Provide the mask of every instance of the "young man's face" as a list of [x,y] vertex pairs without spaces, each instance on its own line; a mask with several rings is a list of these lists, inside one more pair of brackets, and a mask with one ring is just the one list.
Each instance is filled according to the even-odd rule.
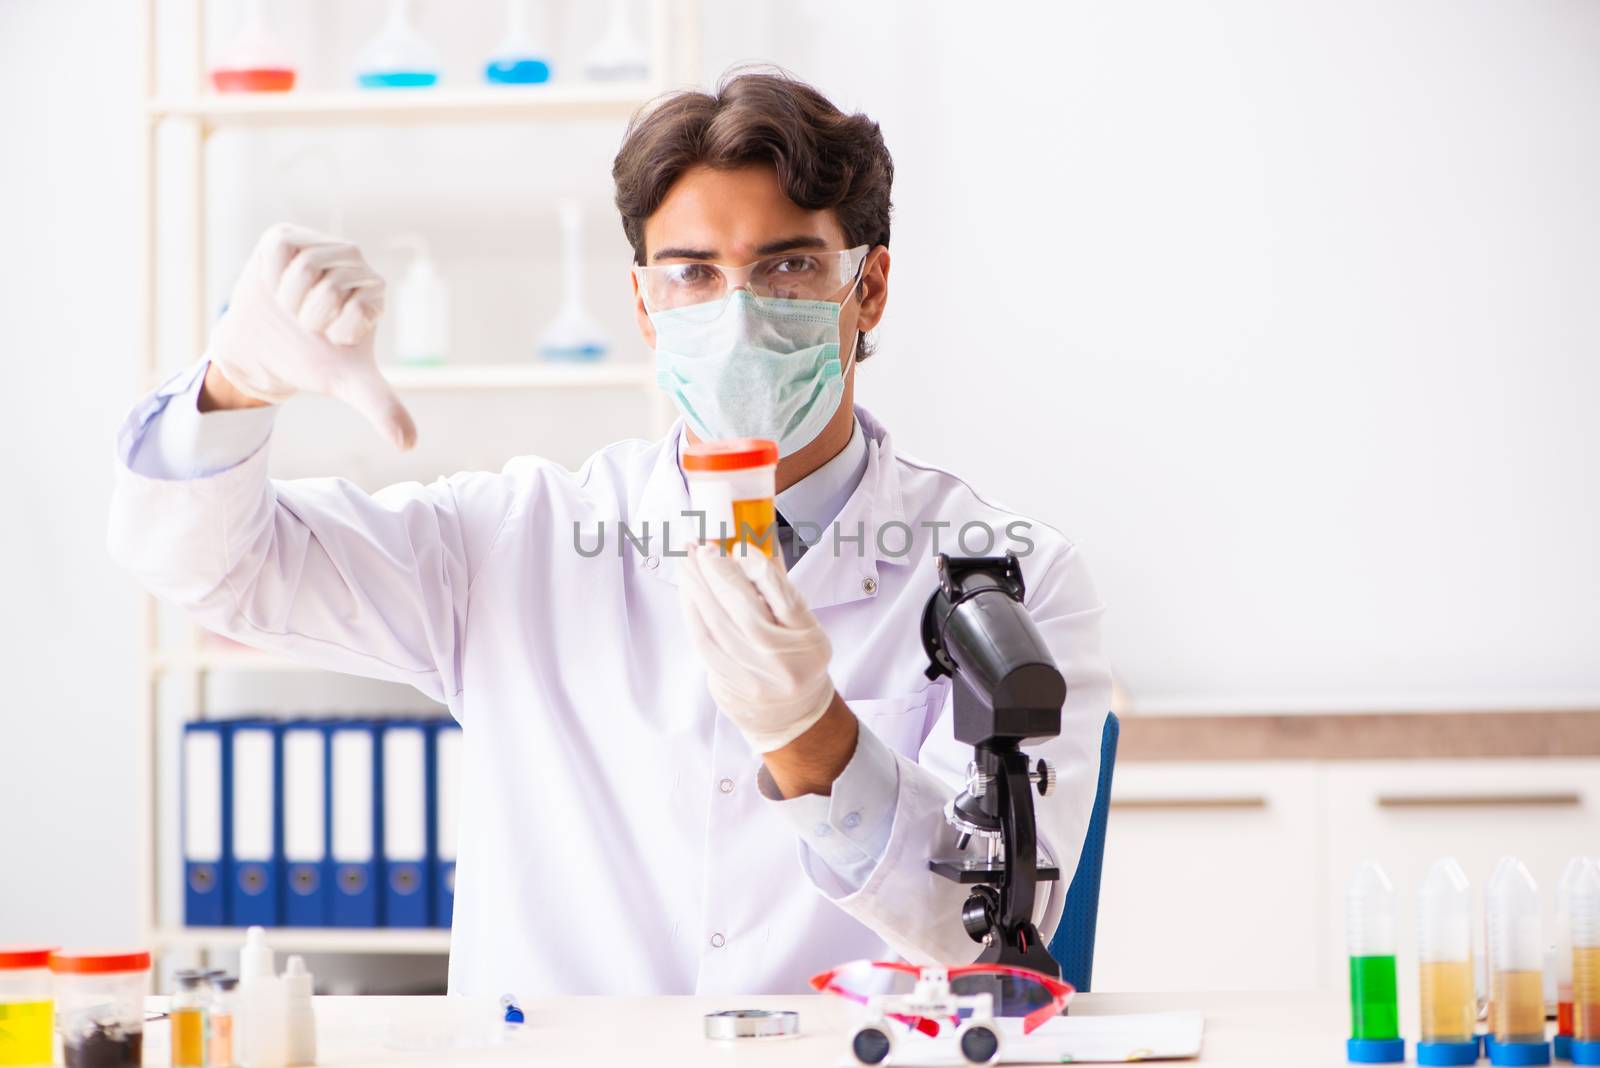
[[[702,261],[730,266],[742,266],[786,251],[840,251],[850,247],[833,210],[810,210],[793,203],[782,189],[775,168],[763,163],[731,169],[717,169],[702,165],[687,170],[670,189],[658,208],[644,223],[646,266]],[[841,354],[849,354],[857,331],[873,329],[881,317],[887,294],[888,249],[874,248],[862,266],[860,284],[842,306],[839,325]],[[634,284],[636,318],[644,340],[654,349],[656,336],[635,277]],[[853,359],[845,369],[846,396],[834,418],[848,432],[853,391]],[[825,432],[816,444],[826,447],[838,435]],[[834,452],[845,443],[840,440],[833,446]]]

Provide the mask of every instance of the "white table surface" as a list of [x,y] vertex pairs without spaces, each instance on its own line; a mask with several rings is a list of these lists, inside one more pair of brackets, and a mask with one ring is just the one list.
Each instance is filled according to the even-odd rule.
[[[643,1065],[681,1067],[836,1066],[844,1053],[855,1007],[839,998],[808,995],[789,997],[552,998],[524,1003],[526,1018],[515,1039],[498,1044],[498,1005],[490,1000],[436,997],[317,997],[315,1003],[319,1032],[319,1064],[335,1068],[501,1064],[550,1065]],[[1089,994],[1073,999],[1073,1015],[1198,1010],[1205,1014],[1204,1048],[1199,1061],[1182,1062],[1234,1068],[1311,1068],[1345,1066],[1343,1043],[1348,1032],[1347,1005],[1336,996],[1297,993]],[[800,1036],[788,1039],[711,1042],[701,1037],[704,1013],[733,1008],[785,1008],[800,1012]],[[166,1065],[167,1029],[164,1021],[147,1024],[147,1065]],[[152,1000],[152,1008],[165,1008],[165,998]]]

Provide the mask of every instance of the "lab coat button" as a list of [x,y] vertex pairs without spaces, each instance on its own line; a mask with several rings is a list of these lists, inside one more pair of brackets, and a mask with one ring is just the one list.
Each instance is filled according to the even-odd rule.
[[862,588],[865,594],[871,595],[875,593],[877,588],[877,581],[871,577],[865,577],[862,582]]
[[842,821],[843,825],[848,829],[853,829],[859,826],[861,822],[861,817],[859,812],[852,811],[845,816]]
[[658,569],[660,562],[660,558],[654,554],[646,557],[644,563],[647,568],[653,570]]
[[734,789],[734,781],[728,778],[722,778],[718,784],[719,790],[724,794],[731,794]]
[[825,823],[818,823],[813,830],[816,837],[828,837],[832,832],[832,827]]
[[713,948],[721,948],[725,945],[726,941],[722,933],[713,933],[710,939],[710,943]]

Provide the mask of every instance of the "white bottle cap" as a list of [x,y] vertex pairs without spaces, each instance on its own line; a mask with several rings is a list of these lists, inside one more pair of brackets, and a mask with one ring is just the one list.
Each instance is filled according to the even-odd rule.
[[311,997],[313,984],[313,976],[308,970],[301,955],[291,955],[286,962],[286,969],[283,976],[287,994],[291,997]]
[[247,929],[245,942],[241,950],[239,970],[241,985],[246,984],[253,979],[272,978],[276,976],[273,950],[266,945],[264,929],[260,926],[252,926]]

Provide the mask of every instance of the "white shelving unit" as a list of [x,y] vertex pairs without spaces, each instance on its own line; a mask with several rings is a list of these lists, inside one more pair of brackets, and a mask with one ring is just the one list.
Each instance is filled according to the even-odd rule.
[[[301,928],[279,927],[268,931],[268,943],[279,953],[298,953],[441,954],[449,952],[450,931],[440,929],[391,929],[349,930],[330,928]],[[184,948],[206,950],[219,944],[233,944],[242,940],[236,928],[179,928],[155,929],[152,934],[153,944],[166,949]]]
[[[185,308],[185,327],[165,347],[182,353],[185,362],[204,350],[210,317],[206,304],[208,174],[206,144],[212,133],[223,128],[401,127],[623,120],[661,91],[698,79],[698,0],[649,0],[653,81],[636,84],[550,84],[534,86],[263,94],[216,94],[207,87],[206,0],[143,0],[144,58],[141,223],[143,269],[140,376],[145,383],[159,383],[164,365],[159,310],[168,296],[158,234],[158,207],[169,184],[182,180],[192,243],[173,269]],[[147,598],[140,613],[142,660],[138,765],[139,854],[143,868],[136,885],[144,940],[155,953],[186,949],[204,952],[240,942],[238,929],[173,927],[162,907],[160,862],[163,833],[158,785],[159,713],[163,683],[186,695],[188,717],[205,717],[207,677],[226,672],[313,672],[320,670],[243,648],[218,645],[191,626],[179,650],[162,646],[155,600]],[[664,425],[667,410],[648,363],[606,362],[594,364],[498,364],[385,369],[396,389],[409,392],[496,393],[511,390],[634,390],[647,392],[653,421]],[[281,951],[349,954],[441,954],[449,951],[448,930],[277,928],[268,940]],[[187,19],[194,52],[186,58],[186,91],[176,95],[158,93],[160,19],[177,10]],[[183,167],[164,167],[158,135],[173,130]],[[498,17],[500,5],[484,2],[484,11]]]
[[202,122],[214,126],[312,126],[316,125],[460,123],[490,121],[556,121],[578,119],[626,119],[638,105],[660,88],[650,83],[565,86],[558,84],[491,87],[476,89],[425,88],[419,91],[365,91],[214,94],[205,93],[185,98],[152,98],[146,108],[153,121],[171,118]]

